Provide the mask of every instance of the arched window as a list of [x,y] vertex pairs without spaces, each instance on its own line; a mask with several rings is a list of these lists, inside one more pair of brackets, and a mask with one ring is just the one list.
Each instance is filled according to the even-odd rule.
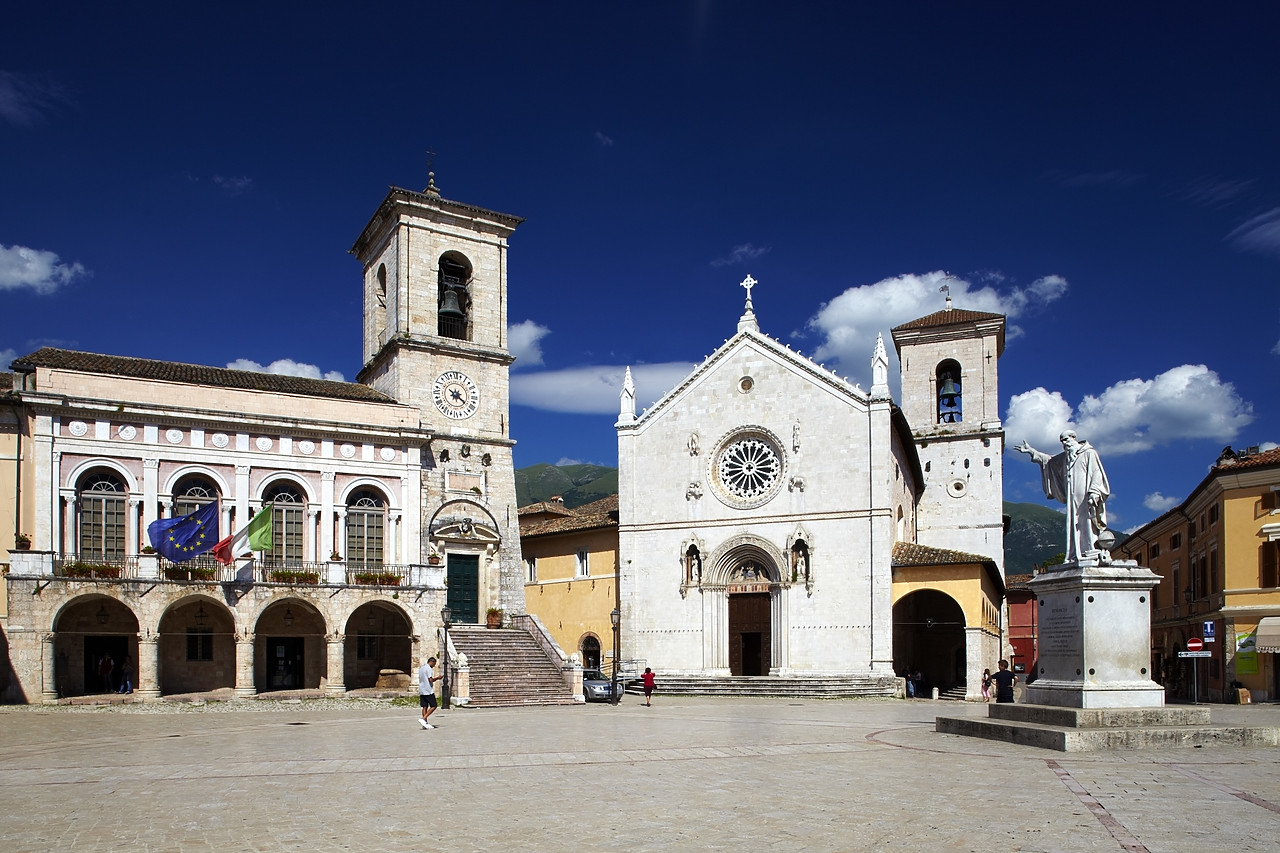
[[173,494],[173,517],[177,518],[191,514],[201,507],[219,499],[219,493],[215,485],[209,479],[199,476],[190,476],[182,479],[175,488]]
[[937,407],[937,423],[962,422],[962,377],[960,364],[954,360],[948,359],[938,364],[935,374],[935,380]]
[[264,561],[277,563],[290,562],[299,562],[303,560],[304,527],[303,522],[306,500],[296,487],[288,483],[279,483],[271,486],[264,495],[263,504],[272,503],[272,548],[264,554]]
[[119,477],[110,471],[94,470],[82,477],[77,490],[79,553],[80,559],[97,560],[123,559],[126,555],[126,487]]
[[376,295],[379,307],[386,307],[387,291],[387,272],[385,264],[380,264],[376,274],[377,284],[377,291]]
[[346,559],[350,565],[382,566],[384,560],[385,501],[381,495],[374,490],[364,489],[352,493],[347,504],[346,527]]
[[468,333],[471,307],[470,288],[472,272],[470,264],[465,257],[455,252],[449,252],[441,257],[439,264],[438,297],[438,336],[464,340],[470,339]]

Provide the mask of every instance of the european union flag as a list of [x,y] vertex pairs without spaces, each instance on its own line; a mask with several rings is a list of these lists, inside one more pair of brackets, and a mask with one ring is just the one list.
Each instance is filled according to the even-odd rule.
[[147,531],[152,545],[158,553],[174,562],[186,561],[212,549],[219,542],[219,503],[214,500],[187,516],[174,519],[162,519],[149,524]]

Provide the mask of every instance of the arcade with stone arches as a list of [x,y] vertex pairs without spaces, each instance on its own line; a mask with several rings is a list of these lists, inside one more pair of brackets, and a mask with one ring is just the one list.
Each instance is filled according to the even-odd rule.
[[43,639],[43,695],[48,699],[119,691],[127,666],[134,691],[143,698],[224,691],[242,697],[281,691],[322,689],[329,693],[381,687],[405,689],[411,685],[424,654],[421,641],[423,626],[415,625],[413,613],[392,593],[343,594],[344,602],[326,596],[322,604],[306,593],[281,592],[265,596],[247,595],[228,604],[221,589],[193,588],[162,603],[140,607],[103,589],[74,595],[50,611]]

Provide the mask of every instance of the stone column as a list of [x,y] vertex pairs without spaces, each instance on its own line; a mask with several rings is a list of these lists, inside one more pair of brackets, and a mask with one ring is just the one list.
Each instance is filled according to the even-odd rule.
[[158,474],[159,458],[143,458],[143,516],[142,520],[144,527],[157,520],[159,487]]
[[318,562],[328,559],[330,554],[340,549],[335,538],[333,516],[335,511],[334,498],[335,472],[331,471],[321,472],[320,513],[321,523],[319,533],[318,549],[316,560]]
[[318,525],[319,509],[310,505],[306,510],[307,525],[304,540],[303,560],[309,562],[321,562],[327,559],[328,555],[319,553],[320,546]]
[[328,650],[327,663],[327,683],[324,691],[329,695],[340,696],[346,693],[344,677],[345,669],[345,635],[336,632],[326,637]]
[[159,679],[159,636],[148,633],[144,636],[139,636],[137,682],[135,686],[135,692],[142,701],[160,698],[161,694]]
[[126,528],[126,555],[137,555],[140,551],[143,544],[139,523],[141,519],[141,509],[143,502],[141,498],[131,497],[127,499],[127,516],[128,522]]
[[249,698],[255,696],[258,692],[255,685],[254,674],[254,660],[255,640],[253,634],[246,633],[242,636],[236,637],[236,664],[235,695],[239,698]]
[[42,665],[42,679],[41,702],[51,704],[56,703],[58,697],[56,663],[55,633],[50,632],[41,635]]

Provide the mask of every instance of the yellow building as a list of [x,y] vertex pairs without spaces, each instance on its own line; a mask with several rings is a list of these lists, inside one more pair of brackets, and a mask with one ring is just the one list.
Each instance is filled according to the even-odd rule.
[[[1280,449],[1235,451],[1228,447],[1224,450],[1206,477],[1180,505],[1135,531],[1113,554],[1149,566],[1162,578],[1152,597],[1152,668],[1171,698],[1235,701],[1234,682],[1250,690],[1254,701],[1280,698],[1280,673],[1275,654],[1280,651]],[[1193,638],[1202,640],[1208,659],[1179,657]]]
[[571,510],[559,498],[519,509],[521,548],[526,573],[525,596],[527,612],[537,617],[566,654],[579,654],[585,670],[600,669],[610,675],[614,672],[615,640],[610,614],[618,605],[618,497],[614,495]]
[[976,700],[981,696],[979,680],[966,678],[970,655],[979,658],[971,665],[995,671],[1003,650],[1002,613],[1005,591],[1004,581],[994,561],[983,556],[900,541],[894,544],[892,589],[894,660],[901,674],[920,672],[925,697],[934,686],[943,692],[963,690],[963,697]]

